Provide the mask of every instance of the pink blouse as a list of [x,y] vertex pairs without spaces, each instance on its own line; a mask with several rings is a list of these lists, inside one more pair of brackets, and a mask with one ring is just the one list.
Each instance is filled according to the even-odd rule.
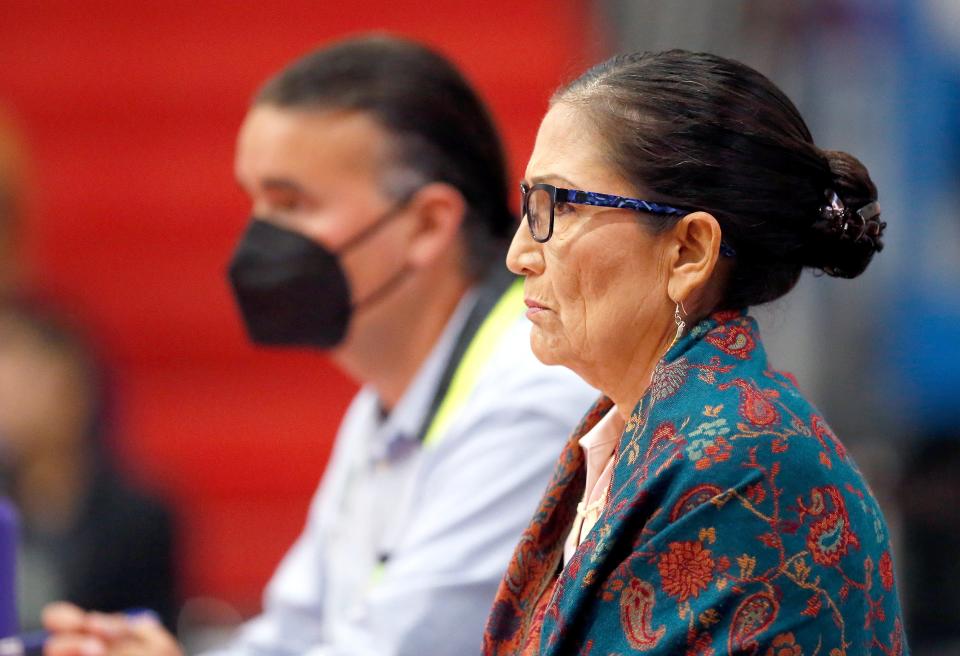
[[608,489],[613,472],[614,456],[619,439],[625,427],[625,422],[617,410],[617,406],[613,406],[607,413],[590,431],[580,438],[579,443],[586,459],[586,480],[584,496],[577,508],[577,514],[564,546],[564,565],[568,562],[583,539],[594,526],[601,513],[606,502]]

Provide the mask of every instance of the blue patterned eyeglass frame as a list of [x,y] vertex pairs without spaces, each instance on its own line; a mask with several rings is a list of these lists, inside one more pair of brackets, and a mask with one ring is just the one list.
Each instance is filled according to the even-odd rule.
[[[552,237],[554,225],[554,212],[556,203],[561,202],[611,208],[626,209],[653,214],[682,217],[694,210],[685,210],[673,206],[632,198],[602,193],[561,188],[545,183],[538,183],[531,186],[520,183],[522,199],[521,216],[526,218],[532,238],[539,243],[545,243]],[[536,190],[546,191],[551,199],[549,224],[546,236],[540,238],[536,233],[528,209],[528,200],[530,193]],[[735,257],[735,250],[721,240],[720,254],[727,257]]]

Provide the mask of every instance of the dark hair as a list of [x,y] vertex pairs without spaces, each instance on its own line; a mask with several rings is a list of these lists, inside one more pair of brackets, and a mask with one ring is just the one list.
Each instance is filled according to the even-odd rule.
[[[501,258],[517,223],[507,199],[505,158],[497,132],[485,106],[461,74],[444,57],[419,44],[393,37],[370,36],[350,39],[313,52],[293,62],[265,84],[253,100],[257,104],[324,110],[355,110],[368,113],[394,137],[394,163],[416,173],[422,182],[443,181],[459,189],[468,206],[463,233],[468,254],[467,273],[480,276],[494,260]],[[410,192],[406,190],[391,192],[398,196]]]
[[[582,107],[596,124],[613,166],[629,181],[656,201],[712,212],[720,224],[724,240],[736,251],[732,272],[718,309],[738,308],[774,300],[793,288],[804,266],[819,269],[831,275],[852,278],[862,273],[881,244],[882,225],[875,215],[865,231],[852,235],[847,221],[860,208],[876,200],[876,189],[863,165],[848,153],[819,150],[797,109],[785,95],[763,75],[741,63],[710,54],[674,50],[657,53],[638,53],[616,56],[596,66],[556,93],[553,101]],[[822,215],[830,190],[836,193],[844,214],[828,220]],[[677,219],[652,218],[657,229],[664,229]]]

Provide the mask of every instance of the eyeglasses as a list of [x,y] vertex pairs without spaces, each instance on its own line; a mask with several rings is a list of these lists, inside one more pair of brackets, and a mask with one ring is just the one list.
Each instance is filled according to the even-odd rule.
[[[545,183],[539,183],[531,186],[521,183],[521,215],[526,217],[529,229],[534,240],[541,243],[549,241],[553,233],[556,207],[566,203],[623,209],[668,216],[685,216],[692,211],[654,202],[609,194],[561,188]],[[735,251],[725,243],[721,241],[720,254],[730,257],[735,256]]]

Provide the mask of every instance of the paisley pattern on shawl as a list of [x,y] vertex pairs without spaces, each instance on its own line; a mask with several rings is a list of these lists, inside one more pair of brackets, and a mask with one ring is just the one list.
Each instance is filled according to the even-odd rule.
[[567,443],[545,496],[519,544],[499,590],[483,642],[487,656],[593,654],[805,656],[902,655],[907,653],[887,529],[878,505],[854,462],[820,415],[800,393],[792,376],[769,369],[754,320],[741,313],[726,311],[701,322],[673,346],[656,369],[649,389],[635,408],[620,439],[607,507],[566,566],[562,566],[563,543],[584,490],[584,459],[577,441],[612,407],[608,399],[598,401]]

